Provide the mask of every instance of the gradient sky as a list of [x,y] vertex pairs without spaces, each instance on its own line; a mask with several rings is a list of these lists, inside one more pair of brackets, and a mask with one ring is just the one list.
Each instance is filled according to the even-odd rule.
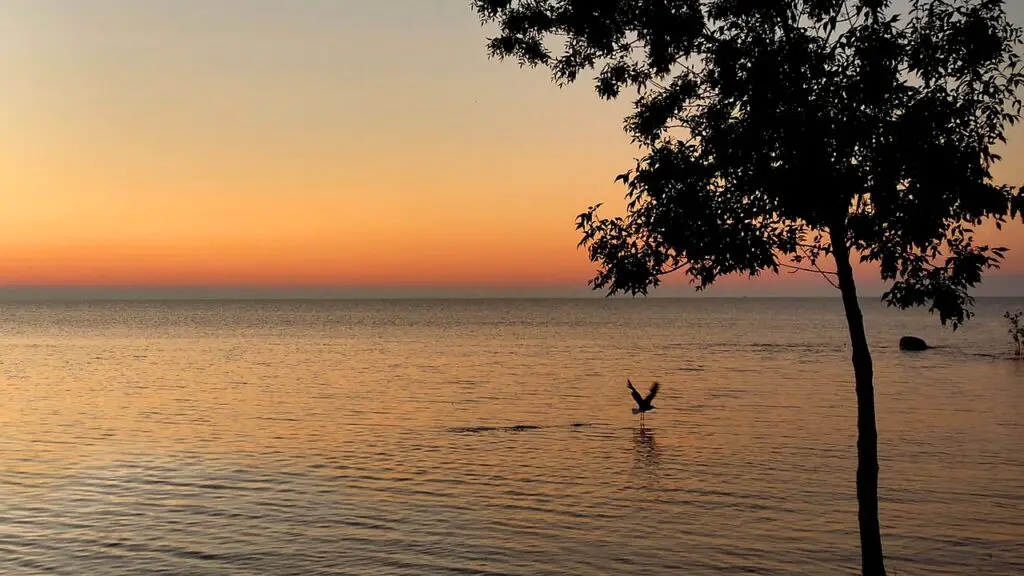
[[[487,59],[486,35],[466,0],[0,0],[0,272],[0,285],[148,285],[579,286],[593,268],[577,245],[573,217],[595,201],[621,206],[622,187],[612,181],[638,154],[620,128],[629,102],[604,103],[594,95],[588,82],[559,91],[545,73]],[[1024,183],[1024,130],[1017,126],[996,175],[1001,182]],[[1012,249],[1004,274],[1024,274],[1024,225],[996,237]],[[820,284],[820,278],[766,280],[777,288],[796,283]],[[1024,2],[1010,2],[1014,19],[1024,23]]]

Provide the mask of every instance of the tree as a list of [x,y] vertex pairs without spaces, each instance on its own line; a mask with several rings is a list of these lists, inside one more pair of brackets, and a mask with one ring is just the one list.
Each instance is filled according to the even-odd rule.
[[[490,55],[550,69],[558,85],[571,83],[588,70],[596,71],[595,90],[610,100],[629,88],[638,91],[624,128],[645,151],[635,168],[617,177],[627,186],[625,216],[599,218],[596,204],[578,217],[581,242],[599,269],[590,284],[611,294],[646,295],[668,272],[683,271],[700,291],[727,274],[803,269],[821,273],[840,290],[849,330],[856,387],[858,439],[857,491],[863,574],[885,574],[877,505],[878,468],[872,362],[854,281],[853,259],[876,264],[889,287],[882,299],[898,309],[924,305],[955,329],[971,316],[969,290],[1004,257],[1005,249],[976,243],[973,231],[989,219],[998,227],[1016,218],[1024,205],[1019,189],[994,183],[990,173],[1005,127],[1019,120],[1024,73],[1019,52],[1023,32],[1008,20],[1000,0],[912,0],[900,10],[886,0],[471,0],[483,23],[496,24],[500,32],[489,40]],[[831,258],[835,270],[820,268]]]

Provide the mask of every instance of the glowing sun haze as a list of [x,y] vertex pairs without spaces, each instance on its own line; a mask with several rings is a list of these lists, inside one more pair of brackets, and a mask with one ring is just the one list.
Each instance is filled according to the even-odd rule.
[[[0,285],[69,286],[98,285],[579,286],[594,268],[576,246],[575,215],[597,200],[621,207],[622,187],[612,181],[638,154],[620,128],[629,103],[599,101],[588,82],[559,91],[545,73],[487,59],[484,43],[489,30],[480,26],[467,0],[145,0],[0,0]],[[1014,127],[997,179],[1024,184],[1024,130]],[[995,238],[1012,249],[1004,274],[1024,273],[1024,226],[1017,225]],[[1010,2],[1015,20],[1024,22],[1024,6]]]

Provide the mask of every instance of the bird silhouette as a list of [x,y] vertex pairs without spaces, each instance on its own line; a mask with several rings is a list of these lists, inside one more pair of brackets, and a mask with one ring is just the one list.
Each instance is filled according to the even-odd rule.
[[630,391],[632,397],[637,404],[637,408],[632,409],[632,414],[640,414],[641,425],[643,424],[645,412],[655,409],[652,402],[658,391],[660,386],[659,382],[654,382],[650,388],[646,397],[642,396],[633,385],[629,379],[627,379],[627,387]]

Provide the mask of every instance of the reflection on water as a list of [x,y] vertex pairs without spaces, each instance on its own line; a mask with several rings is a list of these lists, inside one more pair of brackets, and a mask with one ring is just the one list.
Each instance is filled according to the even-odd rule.
[[642,425],[637,427],[633,435],[634,451],[638,461],[644,466],[650,468],[658,467],[658,451],[653,432],[647,427]]
[[[0,573],[7,574],[726,574],[856,574],[859,559],[854,492],[855,407],[846,335],[839,301],[651,301],[279,302],[203,302],[0,305]],[[865,302],[875,358],[881,443],[882,527],[894,574],[1024,574],[1024,363],[1008,361],[1001,312],[1022,302],[980,302],[979,318],[953,336],[925,314],[887,314]],[[658,408],[639,429],[624,382],[661,380]],[[906,333],[946,347],[915,355],[901,354],[894,345]]]

